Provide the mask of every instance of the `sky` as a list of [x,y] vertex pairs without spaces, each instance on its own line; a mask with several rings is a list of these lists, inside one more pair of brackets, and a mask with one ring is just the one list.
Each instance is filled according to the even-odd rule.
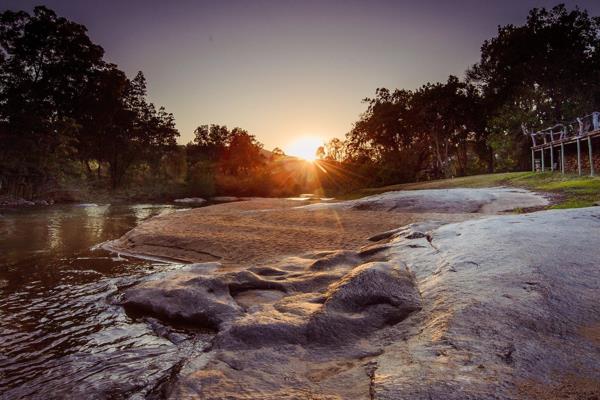
[[[132,77],[141,69],[147,78],[151,100],[174,114],[181,135],[179,143],[191,141],[196,126],[211,123],[243,128],[256,135],[268,150],[278,146],[288,153],[298,146],[298,141],[313,143],[335,137],[343,138],[367,106],[361,100],[372,95],[378,87],[414,89],[428,82],[445,81],[450,73],[462,77],[466,69],[478,61],[481,42],[494,36],[499,25],[524,23],[528,10],[534,7],[552,7],[560,1],[525,0],[385,1],[274,1],[215,1],[62,0],[3,0],[0,9],[23,9],[29,12],[35,5],[44,4],[63,16],[87,26],[91,39],[105,49],[106,56]],[[596,0],[564,1],[570,8],[576,5],[600,16],[600,1]]]

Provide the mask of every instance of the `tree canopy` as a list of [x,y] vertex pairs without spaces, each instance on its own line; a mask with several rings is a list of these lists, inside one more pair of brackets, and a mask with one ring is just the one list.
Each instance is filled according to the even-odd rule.
[[463,80],[451,75],[445,83],[428,83],[415,90],[378,88],[374,98],[364,99],[368,107],[342,142],[332,140],[323,150],[320,158],[339,161],[367,171],[372,183],[382,184],[421,179],[446,177],[498,170],[528,169],[530,160],[528,139],[522,134],[521,123],[535,129],[574,119],[600,108],[600,17],[590,17],[586,11],[576,8],[569,11],[563,4],[551,9],[531,9],[524,26],[510,25],[499,27],[497,36],[482,43],[480,61],[467,70]]
[[[274,167],[286,164],[286,157],[278,147],[269,155],[255,136],[240,128],[229,129],[222,125],[200,125],[194,132],[194,140],[186,146],[176,146],[178,134],[173,115],[148,101],[147,83],[143,73],[130,78],[115,65],[104,60],[104,50],[90,39],[84,26],[61,17],[48,8],[39,6],[32,13],[7,11],[0,13],[0,184],[14,182],[34,184],[60,180],[69,175],[84,175],[80,181],[114,189],[149,179],[163,188],[166,181],[184,185],[188,193],[212,193],[267,194],[274,175],[290,190],[300,189],[301,185],[290,176],[288,167],[274,174]],[[583,10],[560,5],[551,9],[537,8],[530,11],[524,24],[500,26],[496,36],[482,43],[480,60],[468,69],[463,77],[449,76],[445,82],[428,83],[411,90],[378,88],[372,98],[364,99],[366,109],[343,140],[335,138],[317,150],[322,168],[315,168],[323,185],[375,185],[464,175],[498,170],[507,171],[529,168],[529,141],[521,132],[521,123],[534,130],[600,110],[600,18],[591,16]]]
[[178,133],[175,127],[173,115],[147,101],[146,81],[141,71],[131,80],[114,65],[103,60],[104,50],[91,41],[84,26],[58,16],[50,9],[39,5],[32,13],[7,11],[0,14],[0,142],[0,168],[2,172],[27,176],[56,177],[67,169],[66,164],[72,161],[105,163],[109,166],[110,180],[113,187],[118,186],[127,170],[134,163],[143,161],[151,163],[175,146]]

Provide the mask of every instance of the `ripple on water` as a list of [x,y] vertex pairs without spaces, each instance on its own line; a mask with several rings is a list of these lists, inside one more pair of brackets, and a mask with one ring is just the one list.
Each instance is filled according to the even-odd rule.
[[[113,300],[121,290],[156,272],[164,272],[181,266],[114,258],[103,250],[88,251],[93,244],[117,237],[142,219],[166,211],[145,206],[90,213],[74,210],[63,216],[55,210],[48,210],[47,214],[20,214],[16,224],[14,214],[8,218],[14,236],[0,246],[0,398],[73,398],[80,395],[84,398],[142,398],[169,375],[172,368],[202,350],[209,341],[208,334],[166,327],[154,320],[149,321],[137,320],[127,315]],[[18,253],[14,246],[22,244],[28,250]],[[41,242],[33,244],[23,241],[28,236]],[[39,225],[47,224],[46,234],[42,234]],[[79,231],[73,232],[74,227],[79,227]],[[0,231],[6,230],[0,223]]]

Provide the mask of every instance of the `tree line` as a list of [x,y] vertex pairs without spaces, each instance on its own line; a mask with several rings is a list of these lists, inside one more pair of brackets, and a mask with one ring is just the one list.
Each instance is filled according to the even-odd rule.
[[201,125],[194,132],[194,140],[186,145],[177,145],[178,133],[173,115],[148,100],[146,79],[141,71],[131,79],[117,66],[104,60],[104,50],[90,39],[84,26],[61,17],[47,7],[39,6],[30,14],[24,11],[6,11],[0,14],[0,193],[31,197],[59,187],[84,187],[92,192],[119,191],[128,195],[154,198],[193,195],[210,196],[216,194],[272,195],[273,171],[266,165],[284,155],[281,151],[265,152],[255,136],[240,128],[229,129],[221,125]]
[[0,14],[0,144],[0,174],[6,185],[17,179],[19,184],[30,184],[32,180],[39,184],[50,184],[84,168],[88,174],[106,178],[112,188],[118,187],[129,169],[137,163],[143,162],[155,169],[161,156],[174,148],[179,134],[176,129],[173,115],[148,101],[145,77],[141,71],[131,79],[115,65],[104,60],[104,50],[90,40],[84,26],[58,16],[51,9],[41,6],[34,8],[33,13],[6,11]]
[[379,185],[498,171],[529,169],[529,140],[521,132],[521,123],[534,130],[600,109],[600,20],[577,8],[570,10],[561,5],[550,9],[531,9],[524,25],[499,26],[497,36],[482,43],[480,60],[466,71],[464,78],[449,76],[445,82],[426,84],[414,90],[378,88],[372,98],[365,99],[366,109],[343,139],[333,139],[317,151],[321,160],[308,175],[306,165],[286,158],[279,148],[267,153],[255,136],[240,128],[229,129],[221,125],[201,125],[194,131],[194,140],[186,145],[177,145],[178,133],[173,115],[148,101],[146,80],[142,72],[131,78],[104,57],[104,50],[90,39],[84,26],[58,16],[47,7],[36,7],[32,13],[8,11],[0,13],[0,194],[8,188],[28,187],[29,196],[47,187],[84,186],[94,190],[118,190],[150,187],[166,196],[228,194],[251,195],[287,195],[318,188],[337,193],[368,185]]
[[374,97],[365,99],[367,108],[343,140],[334,139],[318,150],[320,158],[338,163],[345,168],[362,172],[368,184],[382,184],[457,176],[485,172],[522,170],[530,167],[529,139],[522,134],[521,124],[534,129],[554,125],[600,109],[600,18],[591,16],[585,11],[577,8],[569,10],[562,4],[551,9],[537,8],[530,11],[523,26],[510,25],[499,27],[497,36],[483,43],[479,62],[467,69],[464,80],[451,75],[444,83],[428,83],[415,90],[378,88]]

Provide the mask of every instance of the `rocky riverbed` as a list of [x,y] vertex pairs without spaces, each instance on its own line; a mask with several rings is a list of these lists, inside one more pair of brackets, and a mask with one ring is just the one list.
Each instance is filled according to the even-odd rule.
[[[478,399],[585,398],[600,394],[600,243],[600,208],[544,211],[526,214],[489,215],[517,207],[539,207],[547,203],[543,197],[525,191],[496,188],[436,190],[391,193],[354,201],[295,207],[279,202],[229,204],[216,211],[210,207],[152,219],[107,246],[115,250],[133,252],[139,247],[155,256],[201,258],[189,261],[206,261],[199,252],[203,244],[216,242],[223,234],[184,240],[185,232],[212,232],[201,223],[223,219],[222,226],[255,222],[254,239],[243,242],[250,257],[228,255],[227,241],[212,262],[197,263],[150,279],[123,292],[119,301],[128,311],[137,314],[214,330],[213,343],[205,353],[187,361],[162,388],[162,395],[169,398],[240,399]],[[370,217],[381,218],[356,230],[371,242],[362,243],[344,226],[335,233],[317,230],[318,221],[333,221],[335,217],[351,226]],[[279,220],[281,240],[290,240],[290,248],[282,248],[282,241],[264,259],[256,256],[261,250],[251,248],[272,239]],[[310,213],[319,213],[304,234],[287,223],[310,218]],[[326,235],[345,237],[346,248],[334,249],[326,247]],[[317,243],[312,250],[295,253],[294,239]],[[393,226],[402,220],[415,222]],[[285,236],[286,227],[294,232]]]

